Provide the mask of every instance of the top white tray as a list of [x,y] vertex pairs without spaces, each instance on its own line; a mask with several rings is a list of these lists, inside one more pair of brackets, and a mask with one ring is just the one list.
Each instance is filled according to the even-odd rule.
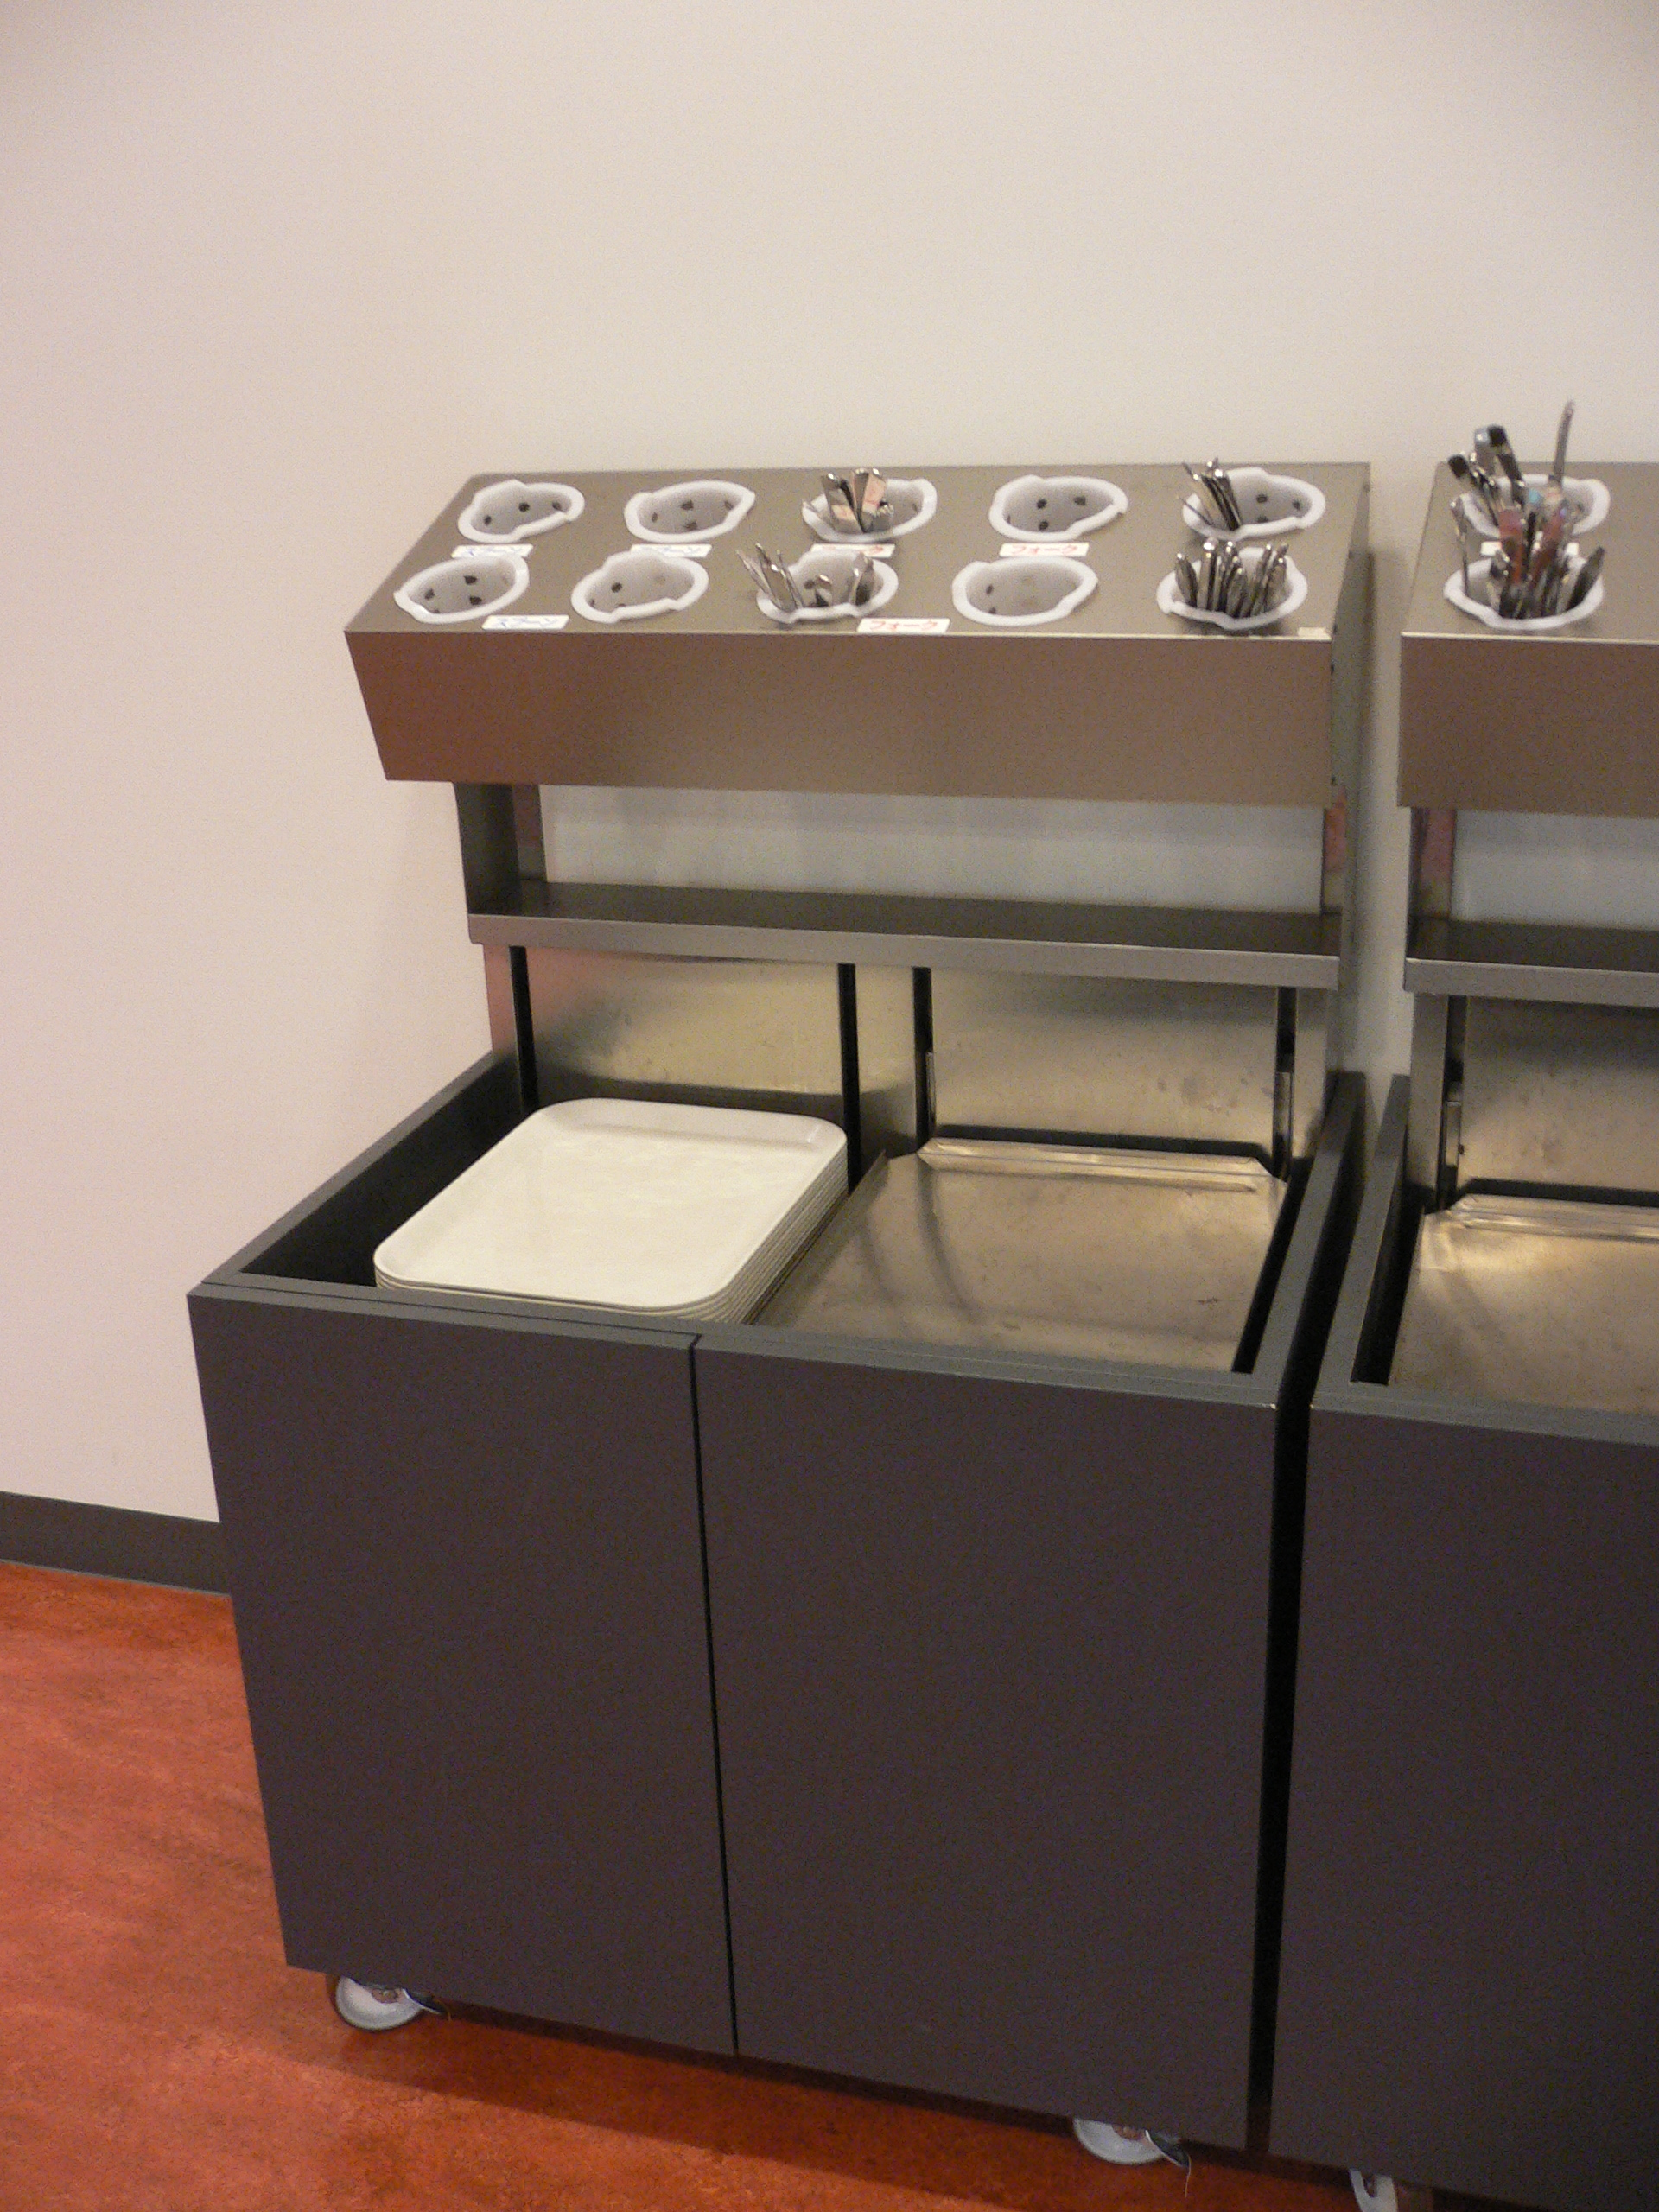
[[531,1116],[380,1245],[374,1256],[378,1280],[391,1286],[621,1308],[658,1317],[709,1309],[723,1302],[746,1269],[770,1246],[779,1243],[779,1263],[789,1255],[789,1230],[798,1216],[810,1228],[845,1184],[845,1135],[830,1123],[811,1117],[656,1103],[595,1100],[568,1101]]

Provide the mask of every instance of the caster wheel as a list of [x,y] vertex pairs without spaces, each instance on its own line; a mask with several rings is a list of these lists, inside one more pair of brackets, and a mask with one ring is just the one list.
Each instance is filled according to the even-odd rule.
[[1354,2196],[1361,2212],[1397,2212],[1397,2199],[1392,2177],[1385,2175],[1367,2174],[1357,2169],[1351,2169],[1349,2176]]
[[1351,2169],[1349,2176],[1356,2201],[1362,2212],[1433,2212],[1434,2193],[1431,2187],[1398,2183],[1392,2177]]
[[1073,2132],[1080,2145],[1093,2156],[1110,2163],[1124,2165],[1141,2165],[1164,2159],[1185,2170],[1189,2162],[1179,2139],[1096,2120],[1073,2119]]
[[402,2026],[419,2016],[427,2007],[404,1989],[367,1985],[343,1976],[334,1980],[331,1993],[335,2011],[347,2024],[364,2031],[385,2031]]

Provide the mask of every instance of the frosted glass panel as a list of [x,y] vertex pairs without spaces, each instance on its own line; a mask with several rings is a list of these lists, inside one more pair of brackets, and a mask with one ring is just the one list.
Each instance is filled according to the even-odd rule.
[[556,880],[1091,899],[1107,903],[1319,911],[1322,820],[1318,810],[1163,806],[1082,802],[1041,802],[549,787],[542,793],[549,876]]
[[1516,920],[1659,927],[1659,822],[1619,818],[1559,817],[1469,811],[1458,816],[1453,912],[1459,919]]

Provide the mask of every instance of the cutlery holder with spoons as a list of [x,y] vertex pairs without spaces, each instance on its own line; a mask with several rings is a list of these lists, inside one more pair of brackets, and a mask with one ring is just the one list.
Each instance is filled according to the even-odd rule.
[[898,589],[898,573],[887,563],[851,547],[829,547],[810,552],[789,564],[758,543],[753,555],[740,552],[739,557],[757,587],[757,602],[763,615],[785,626],[831,622],[870,613],[887,605]]

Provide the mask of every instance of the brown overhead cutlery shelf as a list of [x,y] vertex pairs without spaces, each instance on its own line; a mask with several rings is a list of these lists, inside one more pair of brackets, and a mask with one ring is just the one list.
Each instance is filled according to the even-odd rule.
[[[678,480],[693,489],[694,553],[678,552],[671,530],[633,539],[652,494],[673,473],[568,474],[557,487],[576,503],[575,518],[514,546],[471,548],[459,531],[493,481],[531,486],[536,478],[471,479],[348,626],[348,644],[387,775],[497,785],[546,784],[1326,806],[1333,793],[1332,734],[1363,652],[1363,582],[1353,557],[1364,541],[1368,473],[1357,464],[1296,464],[1281,472],[1324,502],[1319,519],[1293,541],[1306,595],[1287,618],[1248,637],[1229,637],[1161,609],[1159,588],[1201,540],[1183,510],[1193,486],[1185,467],[1103,464],[1022,474],[1011,468],[915,467],[893,472],[889,485],[926,486],[932,504],[874,545],[896,584],[878,614],[792,627],[769,618],[740,552],[759,544],[796,563],[826,547],[805,519],[820,480],[806,470],[747,470]],[[1124,505],[1088,491],[1100,514],[1089,537],[1014,539],[1007,531],[1041,523],[1031,485],[1104,485]],[[406,588],[435,570],[487,580],[439,622],[410,613]],[[614,585],[618,601],[642,592],[640,619],[600,623],[580,610]],[[995,613],[996,590],[1034,595],[1035,613]],[[608,561],[623,564],[602,588],[591,582]]]

